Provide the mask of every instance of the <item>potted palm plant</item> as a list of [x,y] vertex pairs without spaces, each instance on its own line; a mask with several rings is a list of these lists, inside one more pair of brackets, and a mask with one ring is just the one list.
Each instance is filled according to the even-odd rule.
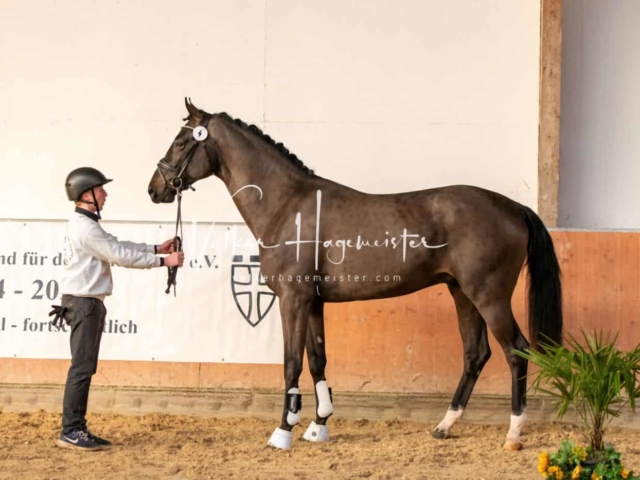
[[605,479],[637,479],[633,472],[623,468],[620,455],[613,447],[604,443],[605,428],[613,418],[618,417],[627,404],[635,414],[636,399],[640,398],[640,344],[631,352],[624,352],[616,349],[617,334],[612,340],[610,334],[595,333],[590,336],[583,332],[583,343],[569,335],[566,347],[549,340],[541,344],[539,350],[515,351],[517,355],[527,359],[538,368],[531,388],[557,398],[557,418],[562,418],[572,406],[581,419],[588,443],[586,449],[565,440],[556,454],[549,455],[543,452],[540,457],[539,470],[546,478]]

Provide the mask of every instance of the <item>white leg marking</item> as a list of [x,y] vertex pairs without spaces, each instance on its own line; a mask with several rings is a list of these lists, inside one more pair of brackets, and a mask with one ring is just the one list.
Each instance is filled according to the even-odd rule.
[[447,437],[453,425],[463,416],[464,409],[460,408],[462,409],[456,410],[449,409],[445,417],[436,428],[436,430],[443,432]]
[[527,416],[525,411],[520,415],[511,415],[510,420],[510,428],[506,438],[508,442],[520,443],[520,437],[522,428],[526,421]]

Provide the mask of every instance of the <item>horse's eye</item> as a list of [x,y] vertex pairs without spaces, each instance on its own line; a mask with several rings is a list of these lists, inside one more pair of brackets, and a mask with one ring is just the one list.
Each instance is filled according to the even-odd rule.
[[177,148],[183,148],[185,144],[185,141],[181,139],[179,140],[177,140],[175,144]]

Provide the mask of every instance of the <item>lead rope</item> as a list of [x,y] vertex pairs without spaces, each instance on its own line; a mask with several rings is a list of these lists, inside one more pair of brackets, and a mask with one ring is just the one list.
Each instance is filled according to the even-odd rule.
[[[181,252],[183,249],[183,244],[182,239],[183,235],[181,209],[182,190],[178,188],[177,193],[178,205],[176,222],[175,233],[173,244],[175,252]],[[172,286],[174,287],[174,298],[176,295],[177,273],[179,267],[175,266],[176,267],[168,267],[168,276],[166,294],[169,294]],[[177,235],[179,231],[180,236]]]

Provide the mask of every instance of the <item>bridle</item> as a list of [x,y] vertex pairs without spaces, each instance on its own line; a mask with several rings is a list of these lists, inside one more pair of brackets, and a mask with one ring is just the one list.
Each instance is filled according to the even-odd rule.
[[[174,190],[177,194],[185,189],[184,175],[192,159],[197,148],[208,136],[208,131],[207,129],[210,118],[208,115],[202,125],[192,127],[185,125],[181,127],[193,130],[192,136],[195,141],[191,146],[177,166],[171,165],[164,156],[157,164],[157,168],[166,188]],[[169,183],[164,172],[168,172],[174,175]],[[185,187],[194,190],[189,184]]]
[[[164,183],[165,189],[170,189],[175,191],[178,203],[175,232],[173,243],[175,253],[183,251],[183,244],[182,240],[183,236],[181,208],[182,196],[182,191],[186,188],[195,191],[195,188],[184,181],[185,173],[192,159],[197,148],[208,136],[208,125],[210,116],[206,116],[203,124],[196,127],[182,126],[182,128],[187,128],[193,130],[192,136],[195,141],[191,146],[177,166],[171,165],[164,156],[157,164],[157,169]],[[174,288],[174,297],[176,294],[176,282],[178,267],[168,267],[168,276],[166,294],[169,294],[172,285]],[[169,183],[164,172],[173,173],[173,177]]]

